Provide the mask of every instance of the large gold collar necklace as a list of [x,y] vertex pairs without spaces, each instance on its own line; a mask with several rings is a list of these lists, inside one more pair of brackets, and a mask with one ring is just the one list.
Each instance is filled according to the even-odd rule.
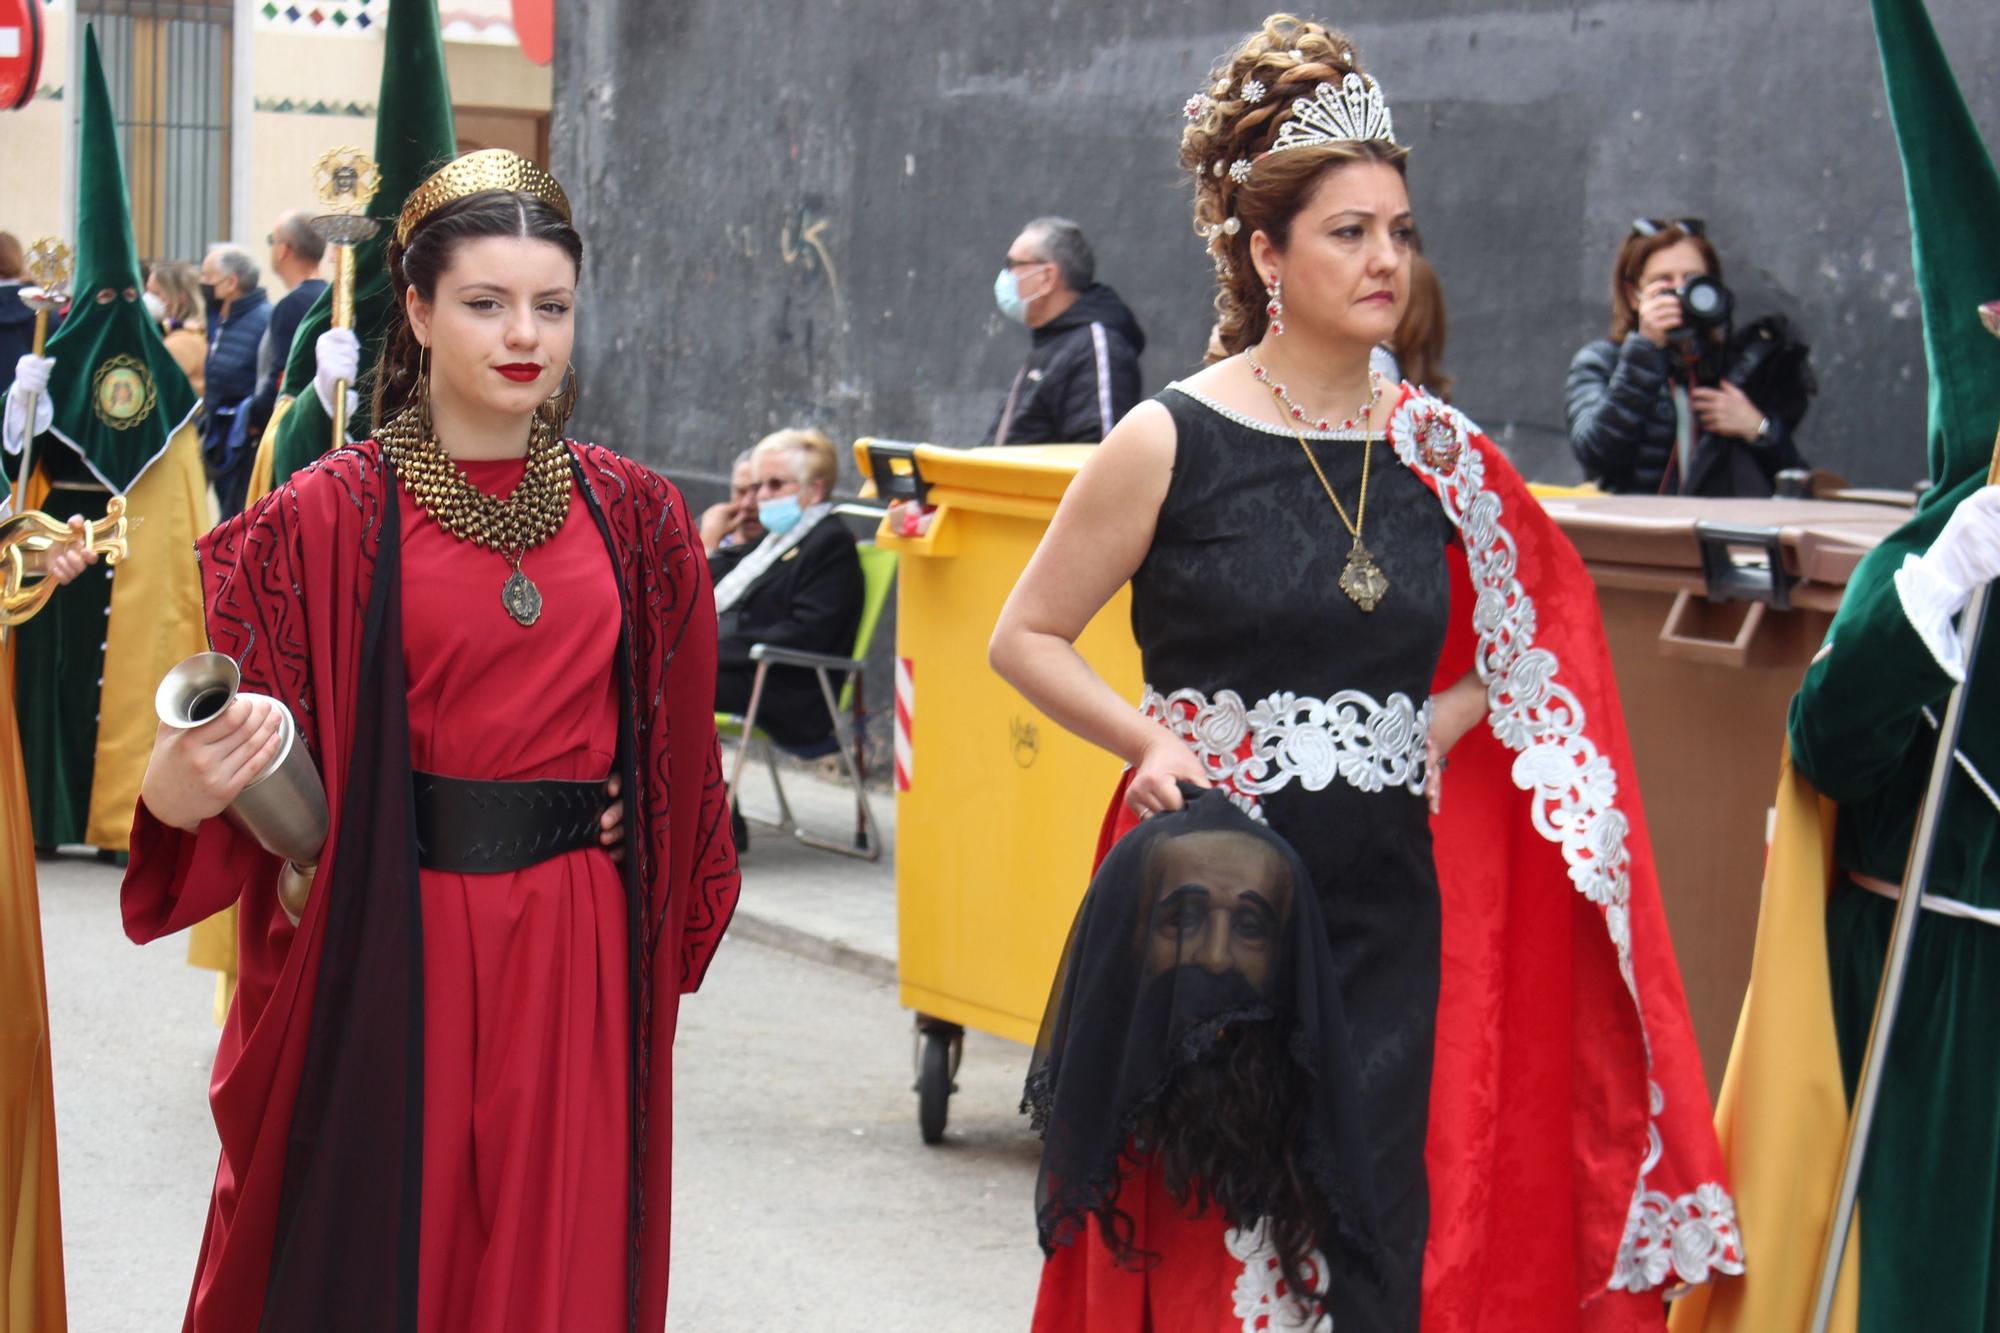
[[378,433],[378,441],[412,500],[452,536],[498,553],[507,560],[512,571],[501,592],[502,605],[521,626],[532,626],[541,614],[543,600],[538,588],[520,569],[525,553],[556,536],[569,511],[573,482],[567,452],[555,428],[538,413],[532,425],[524,477],[505,499],[489,495],[473,485],[460,465],[422,425],[418,409],[414,405],[393,416]]

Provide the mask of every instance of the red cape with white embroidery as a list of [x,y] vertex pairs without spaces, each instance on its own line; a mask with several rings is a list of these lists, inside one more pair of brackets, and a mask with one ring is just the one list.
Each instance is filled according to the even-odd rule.
[[[1432,1214],[1423,1268],[1423,1327],[1435,1330],[1659,1329],[1667,1290],[1743,1271],[1743,1256],[1706,1087],[1668,931],[1596,593],[1580,558],[1495,443],[1458,411],[1405,385],[1388,430],[1397,458],[1431,488],[1462,541],[1451,548],[1452,622],[1434,681],[1439,690],[1476,668],[1487,687],[1488,726],[1476,727],[1453,748],[1447,797],[1432,826],[1442,909],[1442,966],[1426,1160]],[[1114,1333],[1169,1326],[1182,1333],[1325,1328],[1331,1321],[1298,1311],[1260,1237],[1233,1232],[1216,1212],[1189,1220],[1160,1192],[1155,1171],[1129,1180],[1121,1202],[1140,1227],[1134,1244],[1163,1258],[1144,1275],[1116,1267],[1096,1228],[1048,1260],[1036,1328]],[[1107,843],[1136,824],[1120,794],[1107,821]]]

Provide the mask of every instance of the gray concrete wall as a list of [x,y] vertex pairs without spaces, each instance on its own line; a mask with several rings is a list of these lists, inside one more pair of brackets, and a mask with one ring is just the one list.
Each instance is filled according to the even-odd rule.
[[[1098,247],[1101,275],[1135,307],[1152,341],[1143,363],[1148,391],[1198,364],[1208,325],[1211,270],[1188,224],[1187,195],[1174,164],[1182,103],[1220,52],[1267,11],[1242,1],[1006,4],[993,0],[565,0],[558,32],[553,164],[576,204],[590,250],[578,362],[587,377],[579,428],[668,472],[703,499],[738,449],[779,424],[818,423],[844,443],[861,434],[969,443],[991,418],[1027,339],[993,309],[990,281],[1021,221],[1047,211],[1078,218]],[[1611,254],[1635,214],[1704,215],[1747,314],[1781,309],[1808,332],[1823,388],[1803,433],[1810,458],[1863,484],[1907,484],[1922,473],[1923,357],[1912,293],[1902,186],[1863,0],[1353,0],[1336,13],[1387,90],[1412,161],[1414,207],[1449,296],[1457,402],[1507,445],[1531,477],[1575,478],[1562,429],[1561,382],[1571,352],[1605,326]],[[1931,0],[1975,114],[2000,143],[2000,29],[1991,0]]]

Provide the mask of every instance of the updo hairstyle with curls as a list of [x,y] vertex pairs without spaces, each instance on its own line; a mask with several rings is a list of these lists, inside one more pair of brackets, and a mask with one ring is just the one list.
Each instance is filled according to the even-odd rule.
[[[455,248],[463,242],[491,237],[514,237],[552,242],[564,251],[580,274],[584,245],[578,232],[554,207],[531,193],[488,189],[445,203],[424,219],[401,245],[391,236],[386,256],[393,297],[390,326],[381,355],[372,371],[371,420],[377,428],[415,401],[423,354],[407,316],[406,295],[413,287],[426,302],[434,302],[438,281],[449,268]],[[572,367],[570,383],[572,409],[580,387]]]
[[1226,354],[1237,354],[1260,341],[1268,325],[1265,287],[1251,259],[1250,237],[1260,229],[1282,249],[1288,244],[1291,223],[1326,176],[1351,162],[1384,162],[1404,174],[1407,148],[1381,140],[1329,142],[1269,153],[1297,98],[1312,96],[1319,83],[1339,86],[1348,74],[1365,75],[1344,33],[1284,12],[1271,17],[1216,65],[1202,94],[1190,100],[1180,151],[1181,165],[1192,173],[1195,191],[1193,220],[1197,234],[1205,236],[1218,273],[1218,336]]

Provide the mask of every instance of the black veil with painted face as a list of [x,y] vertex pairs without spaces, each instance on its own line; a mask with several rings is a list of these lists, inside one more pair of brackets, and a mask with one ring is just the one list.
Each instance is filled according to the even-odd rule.
[[1342,1270],[1378,1272],[1373,1192],[1352,1056],[1317,899],[1305,866],[1287,843],[1231,804],[1223,792],[1189,789],[1184,809],[1152,818],[1118,842],[1101,863],[1075,919],[1039,1034],[1022,1105],[1045,1140],[1035,1202],[1043,1251],[1074,1242],[1093,1217],[1118,1263],[1141,1267],[1152,1259],[1134,1239],[1131,1219],[1117,1204],[1121,1184],[1157,1164],[1173,1197],[1192,1210],[1219,1208],[1232,1226],[1247,1229],[1263,1218],[1293,1280],[1311,1268],[1305,1257],[1314,1249],[1343,1256]]

